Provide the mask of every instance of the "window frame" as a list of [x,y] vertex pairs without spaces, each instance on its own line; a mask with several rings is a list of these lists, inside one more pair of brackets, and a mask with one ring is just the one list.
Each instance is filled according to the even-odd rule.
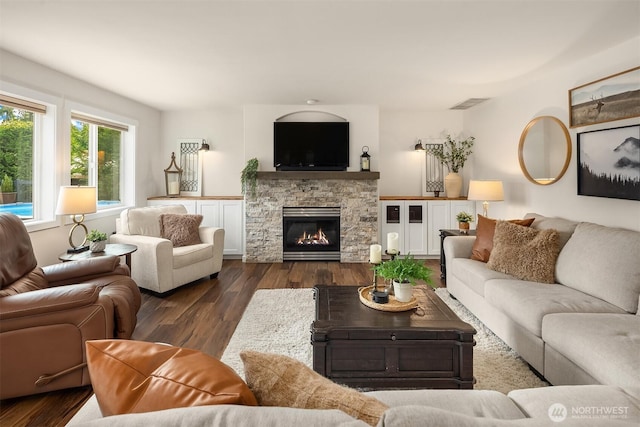
[[86,215],[85,220],[104,218],[117,215],[126,208],[135,206],[136,194],[136,146],[138,122],[134,119],[57,96],[51,95],[8,82],[0,79],[0,92],[8,96],[44,105],[48,108],[46,114],[35,114],[34,126],[33,181],[34,219],[23,221],[28,232],[44,230],[71,224],[71,220],[67,216],[57,217],[55,212],[59,188],[70,183],[70,128],[72,111],[90,117],[102,118],[108,122],[119,123],[128,127],[128,131],[123,132],[120,165],[120,204],[99,209],[95,214]]
[[44,105],[47,113],[34,113],[33,144],[33,181],[32,185],[33,219],[22,221],[29,232],[41,230],[58,226],[58,222],[55,213],[55,206],[59,184],[57,177],[57,165],[53,162],[47,162],[43,159],[57,159],[56,150],[59,139],[57,122],[59,117],[61,102],[58,98],[30,89],[6,82],[0,80],[0,92],[11,97]]
[[[97,212],[85,216],[87,220],[116,215],[126,208],[135,206],[136,193],[135,184],[131,186],[125,185],[126,182],[135,182],[135,146],[137,127],[137,121],[120,115],[73,101],[66,101],[65,106],[65,116],[64,138],[67,142],[64,146],[64,167],[62,181],[63,185],[70,185],[71,181],[70,171],[71,163],[71,121],[86,118],[90,126],[96,125],[96,122],[119,125],[128,129],[126,131],[122,130],[120,157],[120,195],[121,203],[104,207],[98,207]],[[90,163],[89,168],[93,169],[96,154],[97,138],[93,145],[90,138]],[[91,174],[98,173],[91,169]],[[97,126],[95,132],[97,137]]]

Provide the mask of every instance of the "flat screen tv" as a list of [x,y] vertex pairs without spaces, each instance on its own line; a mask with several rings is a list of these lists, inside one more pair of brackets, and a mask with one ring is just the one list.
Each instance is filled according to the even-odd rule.
[[277,170],[292,170],[345,171],[349,165],[349,122],[274,122],[274,165]]

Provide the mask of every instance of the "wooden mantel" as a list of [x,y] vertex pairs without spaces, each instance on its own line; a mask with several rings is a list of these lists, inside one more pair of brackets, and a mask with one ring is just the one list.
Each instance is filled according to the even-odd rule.
[[268,171],[260,172],[257,172],[257,179],[269,180],[284,179],[292,180],[301,179],[315,179],[330,180],[334,179],[351,180],[375,180],[380,179],[380,172],[358,172],[336,171]]

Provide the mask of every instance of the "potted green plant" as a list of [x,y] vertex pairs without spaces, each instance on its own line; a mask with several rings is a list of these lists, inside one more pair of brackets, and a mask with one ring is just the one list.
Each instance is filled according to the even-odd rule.
[[460,232],[464,233],[464,234],[468,233],[468,231],[470,227],[470,222],[473,222],[473,217],[468,213],[464,211],[460,211],[456,216],[456,219],[458,222]]
[[440,160],[441,163],[448,167],[449,173],[445,178],[445,188],[446,196],[450,198],[459,198],[462,187],[462,179],[459,174],[459,170],[463,167],[470,154],[472,154],[472,149],[475,138],[472,136],[462,140],[455,140],[448,133],[444,143],[435,147],[432,151],[433,155]]
[[257,178],[257,173],[259,162],[257,158],[253,158],[248,160],[246,165],[241,174],[241,188],[243,196],[249,195],[254,198],[256,194]]
[[93,229],[86,235],[86,239],[90,242],[90,250],[93,252],[101,252],[105,250],[106,246],[107,237],[106,233]]
[[375,266],[374,269],[377,274],[384,279],[393,281],[394,293],[397,301],[402,302],[410,302],[412,295],[412,286],[416,285],[416,280],[421,280],[430,285],[432,284],[431,278],[432,270],[421,261],[417,260],[410,253],[403,257],[398,256],[391,260],[385,261]]
[[5,174],[0,184],[1,198],[0,200],[2,204],[15,203],[17,194],[14,190],[14,186],[13,181],[7,174]]

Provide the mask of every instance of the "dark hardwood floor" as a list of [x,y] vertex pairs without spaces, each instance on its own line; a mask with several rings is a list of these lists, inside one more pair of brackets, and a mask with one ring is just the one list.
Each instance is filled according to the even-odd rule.
[[[218,278],[213,280],[201,280],[180,288],[174,292],[161,298],[143,291],[142,305],[138,315],[138,323],[132,339],[153,342],[161,342],[200,350],[214,357],[221,357],[247,305],[256,289],[297,288],[310,288],[317,284],[354,285],[369,285],[373,279],[369,264],[353,264],[333,262],[289,262],[273,264],[246,264],[238,260],[225,260]],[[0,426],[64,426],[92,394],[91,386],[0,401]],[[445,286],[439,279],[439,260],[430,259],[425,261],[433,271],[432,278],[436,286]]]

